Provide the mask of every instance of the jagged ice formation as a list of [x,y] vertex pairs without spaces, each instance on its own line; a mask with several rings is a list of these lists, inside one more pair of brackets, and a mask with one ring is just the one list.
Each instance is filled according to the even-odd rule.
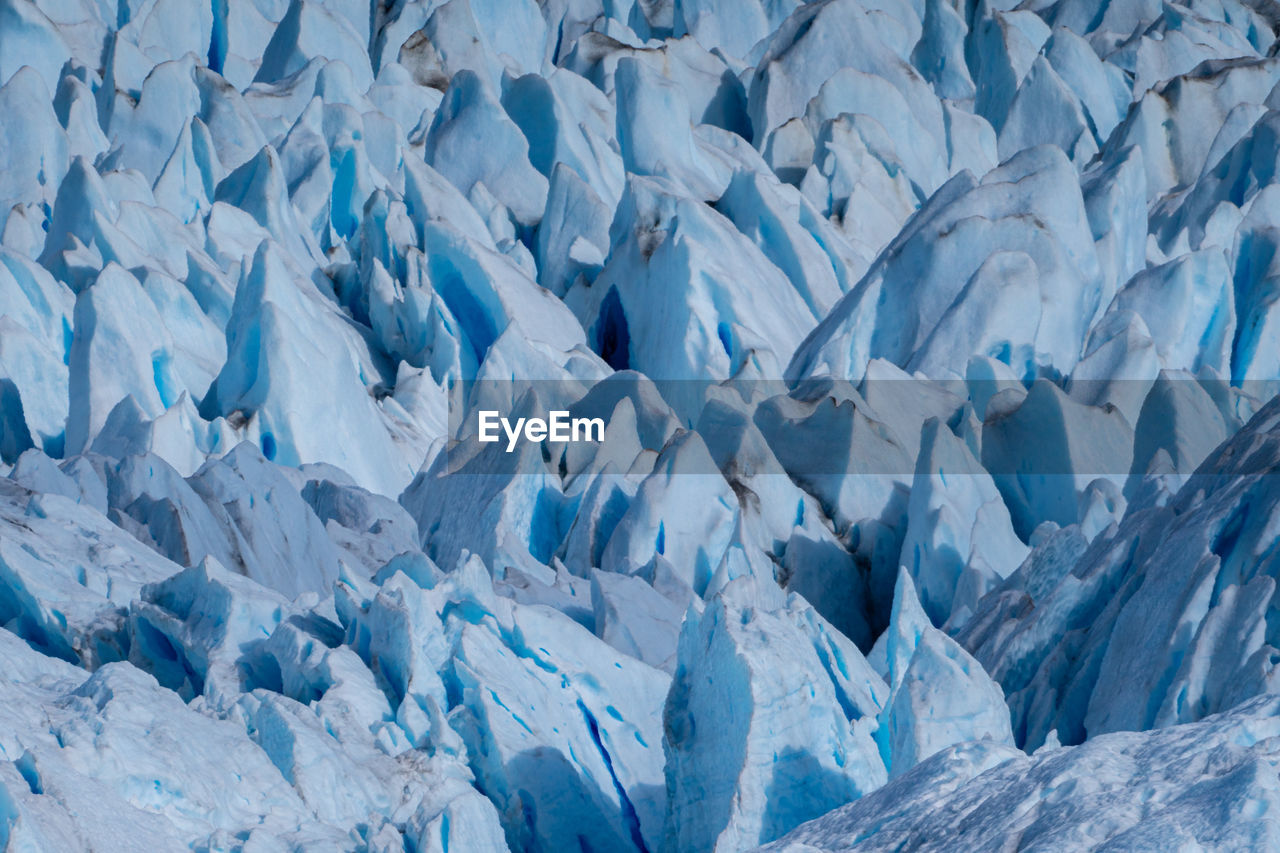
[[[942,849],[1280,849],[1280,619],[1280,173],[1280,7],[1269,0],[815,0],[0,0],[0,849],[13,850],[693,851]],[[472,414],[483,407],[527,418],[554,409],[604,421],[603,441],[477,444]]]

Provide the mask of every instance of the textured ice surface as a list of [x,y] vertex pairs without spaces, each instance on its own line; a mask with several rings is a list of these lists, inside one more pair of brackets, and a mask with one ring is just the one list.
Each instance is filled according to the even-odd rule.
[[1003,839],[1014,838],[1032,848],[1131,850],[1167,849],[1264,850],[1280,843],[1275,824],[1276,699],[1269,695],[1245,702],[1233,711],[1187,725],[1153,731],[1106,734],[1075,748],[1047,747],[1030,756],[986,741],[961,745],[940,753],[866,798],[802,826],[762,851],[841,851],[994,849]]
[[[0,847],[7,850],[738,851],[777,841],[782,849],[1270,849],[1275,848],[1280,423],[1280,67],[1274,9],[1240,0],[1060,0],[1022,5],[922,0],[0,0],[0,789]],[[492,444],[475,441],[478,410],[537,418],[554,409],[606,422],[602,442]]]

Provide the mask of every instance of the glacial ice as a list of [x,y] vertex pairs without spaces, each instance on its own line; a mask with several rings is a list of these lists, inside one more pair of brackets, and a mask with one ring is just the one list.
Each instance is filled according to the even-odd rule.
[[898,777],[936,753],[956,744],[981,741],[1012,746],[1013,739],[1003,694],[978,663],[958,643],[928,622],[908,572],[899,575],[890,622],[883,639],[889,691],[875,736],[891,778]]
[[[920,0],[399,0],[0,0],[0,730],[0,848],[30,850],[679,851],[941,849],[1263,849],[1274,847],[1277,531],[1280,402],[1278,29],[1267,7],[1234,1],[1066,0],[1021,5]],[[479,444],[473,415],[484,408],[526,418],[557,410],[606,421],[603,442]]]
[[778,837],[791,822],[824,813],[836,802],[853,799],[885,783],[885,767],[870,734],[888,691],[854,646],[824,623],[797,595],[787,599],[781,591],[760,589],[761,580],[748,576],[732,581],[709,602],[703,614],[686,616],[680,639],[679,661],[666,706],[668,812],[665,844],[668,849],[745,849]]
[[1275,698],[1257,697],[1232,712],[1187,725],[1143,733],[1106,734],[1075,748],[1047,747],[1029,756],[997,743],[978,741],[946,750],[873,794],[802,827],[761,851],[799,851],[896,850],[908,845],[919,850],[984,849],[995,839],[1017,837],[1027,844],[1056,849],[1175,849],[1180,845],[1226,850],[1266,850],[1277,843],[1273,817],[1276,806],[1273,767]]

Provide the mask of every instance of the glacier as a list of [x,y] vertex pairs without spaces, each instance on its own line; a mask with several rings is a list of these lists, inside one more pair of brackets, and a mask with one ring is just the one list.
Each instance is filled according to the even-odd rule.
[[[0,847],[7,851],[691,851],[1280,850],[1280,619],[1280,13],[1264,0],[367,0],[0,0]],[[481,442],[477,415],[600,418],[602,440]]]

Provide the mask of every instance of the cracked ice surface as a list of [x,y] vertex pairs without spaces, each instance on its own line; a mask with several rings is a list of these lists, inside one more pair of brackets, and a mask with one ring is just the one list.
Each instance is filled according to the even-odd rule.
[[[0,846],[7,850],[697,851],[939,849],[1275,849],[1277,836],[1280,528],[1280,188],[1280,18],[1266,2],[1101,0],[969,4],[927,0],[0,0],[0,771]],[[479,443],[478,410],[531,419],[556,410],[605,423],[601,442]]]

